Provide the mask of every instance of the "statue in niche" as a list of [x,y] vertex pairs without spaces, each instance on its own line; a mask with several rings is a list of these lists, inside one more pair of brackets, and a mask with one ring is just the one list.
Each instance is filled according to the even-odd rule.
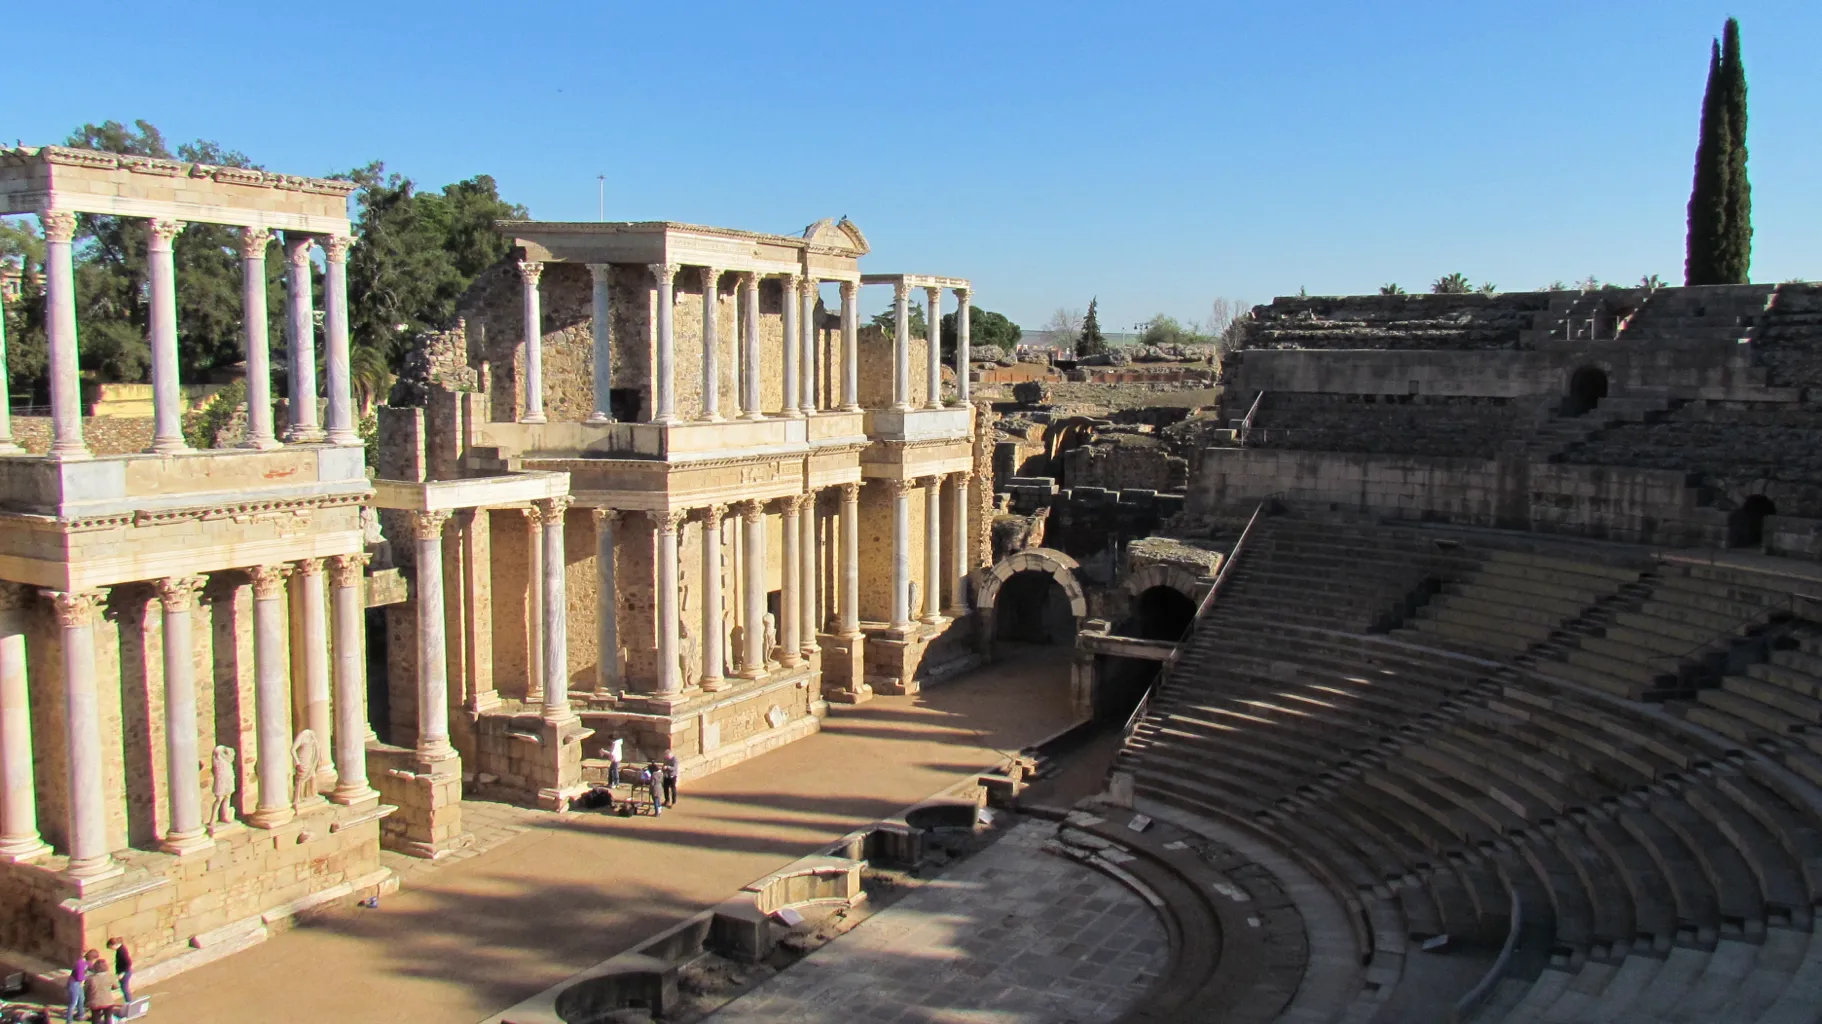
[[763,641],[761,653],[761,657],[767,669],[775,667],[776,661],[773,656],[777,643],[777,625],[776,618],[772,613],[768,612],[763,615]]
[[294,782],[293,805],[301,805],[317,796],[317,784],[316,777],[320,762],[320,750],[317,738],[313,731],[307,728],[300,731],[295,738],[291,752],[294,763]]
[[209,821],[216,824],[229,824],[235,820],[232,799],[237,787],[235,768],[236,750],[224,745],[217,745],[212,752],[212,776],[211,789],[213,800]]

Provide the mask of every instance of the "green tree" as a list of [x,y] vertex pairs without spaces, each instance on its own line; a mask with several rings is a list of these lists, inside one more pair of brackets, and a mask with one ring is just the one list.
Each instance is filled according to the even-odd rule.
[[1098,323],[1098,297],[1091,297],[1090,304],[1082,322],[1076,348],[1078,356],[1096,355],[1107,351],[1108,347],[1105,337]]
[[[908,301],[909,331],[911,337],[927,337],[927,323],[923,304],[916,301]],[[872,318],[870,322],[889,337],[894,336],[896,331],[896,302]]]
[[1380,287],[1379,294],[1383,296],[1401,296],[1407,294],[1405,290],[1399,285],[1395,283],[1388,283]]
[[1752,234],[1750,185],[1746,168],[1747,93],[1737,19],[1727,19],[1722,40],[1712,41],[1709,74],[1704,93],[1693,183],[1687,211],[1688,221],[1685,278],[1688,285],[1748,283]]
[[[971,352],[988,348],[999,348],[1011,353],[1022,335],[1021,327],[1002,314],[975,306],[970,311],[970,342]],[[952,359],[957,339],[956,313],[943,314],[940,326],[940,336],[944,357]]]
[[1436,280],[1431,287],[1431,293],[1436,294],[1467,294],[1474,290],[1466,275],[1456,272]]

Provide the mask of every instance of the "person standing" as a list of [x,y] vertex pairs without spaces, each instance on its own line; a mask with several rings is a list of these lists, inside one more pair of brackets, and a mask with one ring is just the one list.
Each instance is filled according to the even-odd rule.
[[609,781],[610,789],[620,784],[621,779],[620,775],[623,763],[623,738],[616,736],[611,742],[609,749],[610,768]]
[[131,982],[133,967],[130,953],[123,939],[119,937],[111,937],[107,944],[114,954],[114,972],[117,977],[124,1001],[129,1004],[132,1000]]
[[89,961],[87,956],[79,956],[72,967],[67,983],[66,990],[67,1003],[65,1020],[66,1024],[73,1022],[83,1015],[86,1008],[86,983]]
[[662,768],[664,799],[666,806],[675,806],[677,801],[678,785],[680,773],[680,762],[674,750],[667,752]]
[[90,961],[85,986],[85,993],[91,1022],[110,1022],[119,1019],[123,1006],[122,994],[118,979],[98,950],[89,950],[88,955]]
[[663,806],[662,794],[663,778],[663,765],[654,761],[647,769],[647,776],[655,816],[661,815]]

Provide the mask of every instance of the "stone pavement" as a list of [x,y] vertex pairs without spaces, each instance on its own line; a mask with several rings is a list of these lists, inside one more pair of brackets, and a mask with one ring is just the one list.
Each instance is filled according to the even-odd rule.
[[1069,725],[1067,648],[1034,648],[913,697],[885,697],[831,714],[823,732],[708,777],[684,781],[681,803],[658,818],[579,813],[562,816],[495,805],[471,804],[478,846],[432,865],[400,858],[387,863],[403,869],[405,887],[375,910],[341,907],[264,943],[148,988],[160,1018],[193,1021],[259,1020],[267,1024],[351,1024],[408,1019],[458,1023],[483,1020],[681,920],[848,831],[893,813],[997,762],[1002,755]]
[[986,848],[711,1016],[712,1024],[907,1022],[922,1024],[1085,1024],[1114,1020],[1155,982],[1170,960],[1164,924],[1142,899],[1119,882],[1073,860],[1041,850],[1056,828],[1052,821],[1026,821]]

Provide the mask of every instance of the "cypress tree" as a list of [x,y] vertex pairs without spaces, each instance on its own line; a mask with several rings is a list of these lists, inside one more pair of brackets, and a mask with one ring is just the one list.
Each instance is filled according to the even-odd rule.
[[1725,151],[1730,139],[1721,100],[1721,54],[1719,41],[1711,45],[1711,60],[1703,101],[1693,185],[1687,211],[1688,223],[1685,282],[1688,286],[1719,283],[1716,256],[1725,227],[1724,191],[1728,163]]
[[1097,355],[1107,350],[1105,339],[1098,323],[1098,297],[1092,298],[1088,311],[1083,321],[1077,345],[1077,353],[1081,356]]
[[1716,272],[1721,283],[1748,284],[1752,241],[1751,188],[1746,169],[1747,89],[1741,54],[1739,27],[1736,19],[1730,17],[1725,25],[1721,48],[1721,101],[1728,133],[1726,160],[1725,191],[1723,195],[1723,233],[1716,251]]

